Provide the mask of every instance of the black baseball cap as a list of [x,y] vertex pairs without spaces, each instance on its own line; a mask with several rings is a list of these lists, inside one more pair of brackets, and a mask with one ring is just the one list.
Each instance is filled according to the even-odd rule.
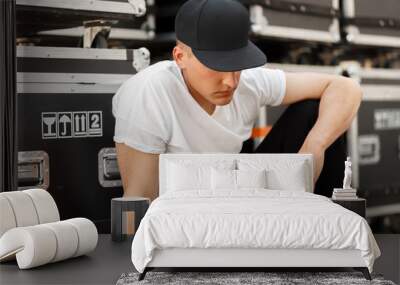
[[266,57],[264,53],[249,40],[250,21],[248,11],[242,4],[235,0],[189,0],[180,7],[175,19],[175,30],[177,39],[190,47],[198,60],[203,64],[211,69],[218,71],[237,71],[264,65],[266,62]]

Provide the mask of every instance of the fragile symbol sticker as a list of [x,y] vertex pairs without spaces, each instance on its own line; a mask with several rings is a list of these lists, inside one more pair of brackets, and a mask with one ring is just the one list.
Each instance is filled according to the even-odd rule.
[[103,136],[103,130],[102,111],[80,111],[76,112],[66,111],[64,112],[44,112],[41,114],[42,134],[43,139],[71,138],[78,137],[80,138],[85,137]]
[[44,139],[57,138],[57,123],[56,125],[57,117],[57,113],[55,112],[46,112],[42,113],[42,138]]

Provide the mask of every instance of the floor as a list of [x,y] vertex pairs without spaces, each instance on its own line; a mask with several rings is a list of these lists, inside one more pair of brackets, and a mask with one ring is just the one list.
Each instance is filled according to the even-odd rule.
[[86,256],[82,256],[72,259],[62,261],[27,270],[19,270],[16,262],[8,262],[0,265],[0,285],[17,284],[115,284],[122,273],[135,271],[130,259],[130,253],[131,239],[120,243],[111,242],[111,235],[100,234],[97,249]]
[[[19,270],[15,261],[4,263],[0,265],[0,284],[4,285],[13,284],[115,284],[121,273],[135,271],[130,259],[130,253],[131,239],[125,241],[120,243],[115,243],[111,241],[110,235],[99,235],[99,241],[96,250],[88,255],[43,266],[27,270]],[[376,239],[382,252],[382,256],[376,261],[374,271],[383,274],[385,278],[393,281],[398,284],[400,283],[400,235],[375,235]]]
[[391,280],[397,284],[400,284],[400,234],[376,234],[375,237],[381,251],[381,256],[376,261],[373,270],[384,275],[385,279]]

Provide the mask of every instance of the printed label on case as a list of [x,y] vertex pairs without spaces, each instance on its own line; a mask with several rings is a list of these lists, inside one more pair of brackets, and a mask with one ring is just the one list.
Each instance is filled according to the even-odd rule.
[[75,112],[67,111],[61,112],[42,112],[41,115],[42,135],[42,139],[57,139],[72,138],[95,137],[101,137],[103,134],[103,128],[102,111],[79,111]]
[[375,130],[383,130],[400,129],[400,109],[378,109],[374,111],[374,126]]

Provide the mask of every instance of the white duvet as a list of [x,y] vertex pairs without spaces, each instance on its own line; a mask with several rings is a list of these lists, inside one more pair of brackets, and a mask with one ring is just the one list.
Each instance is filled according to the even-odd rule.
[[237,191],[220,191],[216,193],[189,191],[167,193],[154,200],[142,221],[137,231],[132,244],[132,261],[137,271],[142,272],[148,263],[152,260],[154,249],[177,248],[262,248],[341,249],[359,249],[367,267],[371,273],[374,260],[380,256],[380,252],[369,226],[365,219],[354,213],[334,203],[325,197],[306,192],[269,190],[263,189],[249,189]]

